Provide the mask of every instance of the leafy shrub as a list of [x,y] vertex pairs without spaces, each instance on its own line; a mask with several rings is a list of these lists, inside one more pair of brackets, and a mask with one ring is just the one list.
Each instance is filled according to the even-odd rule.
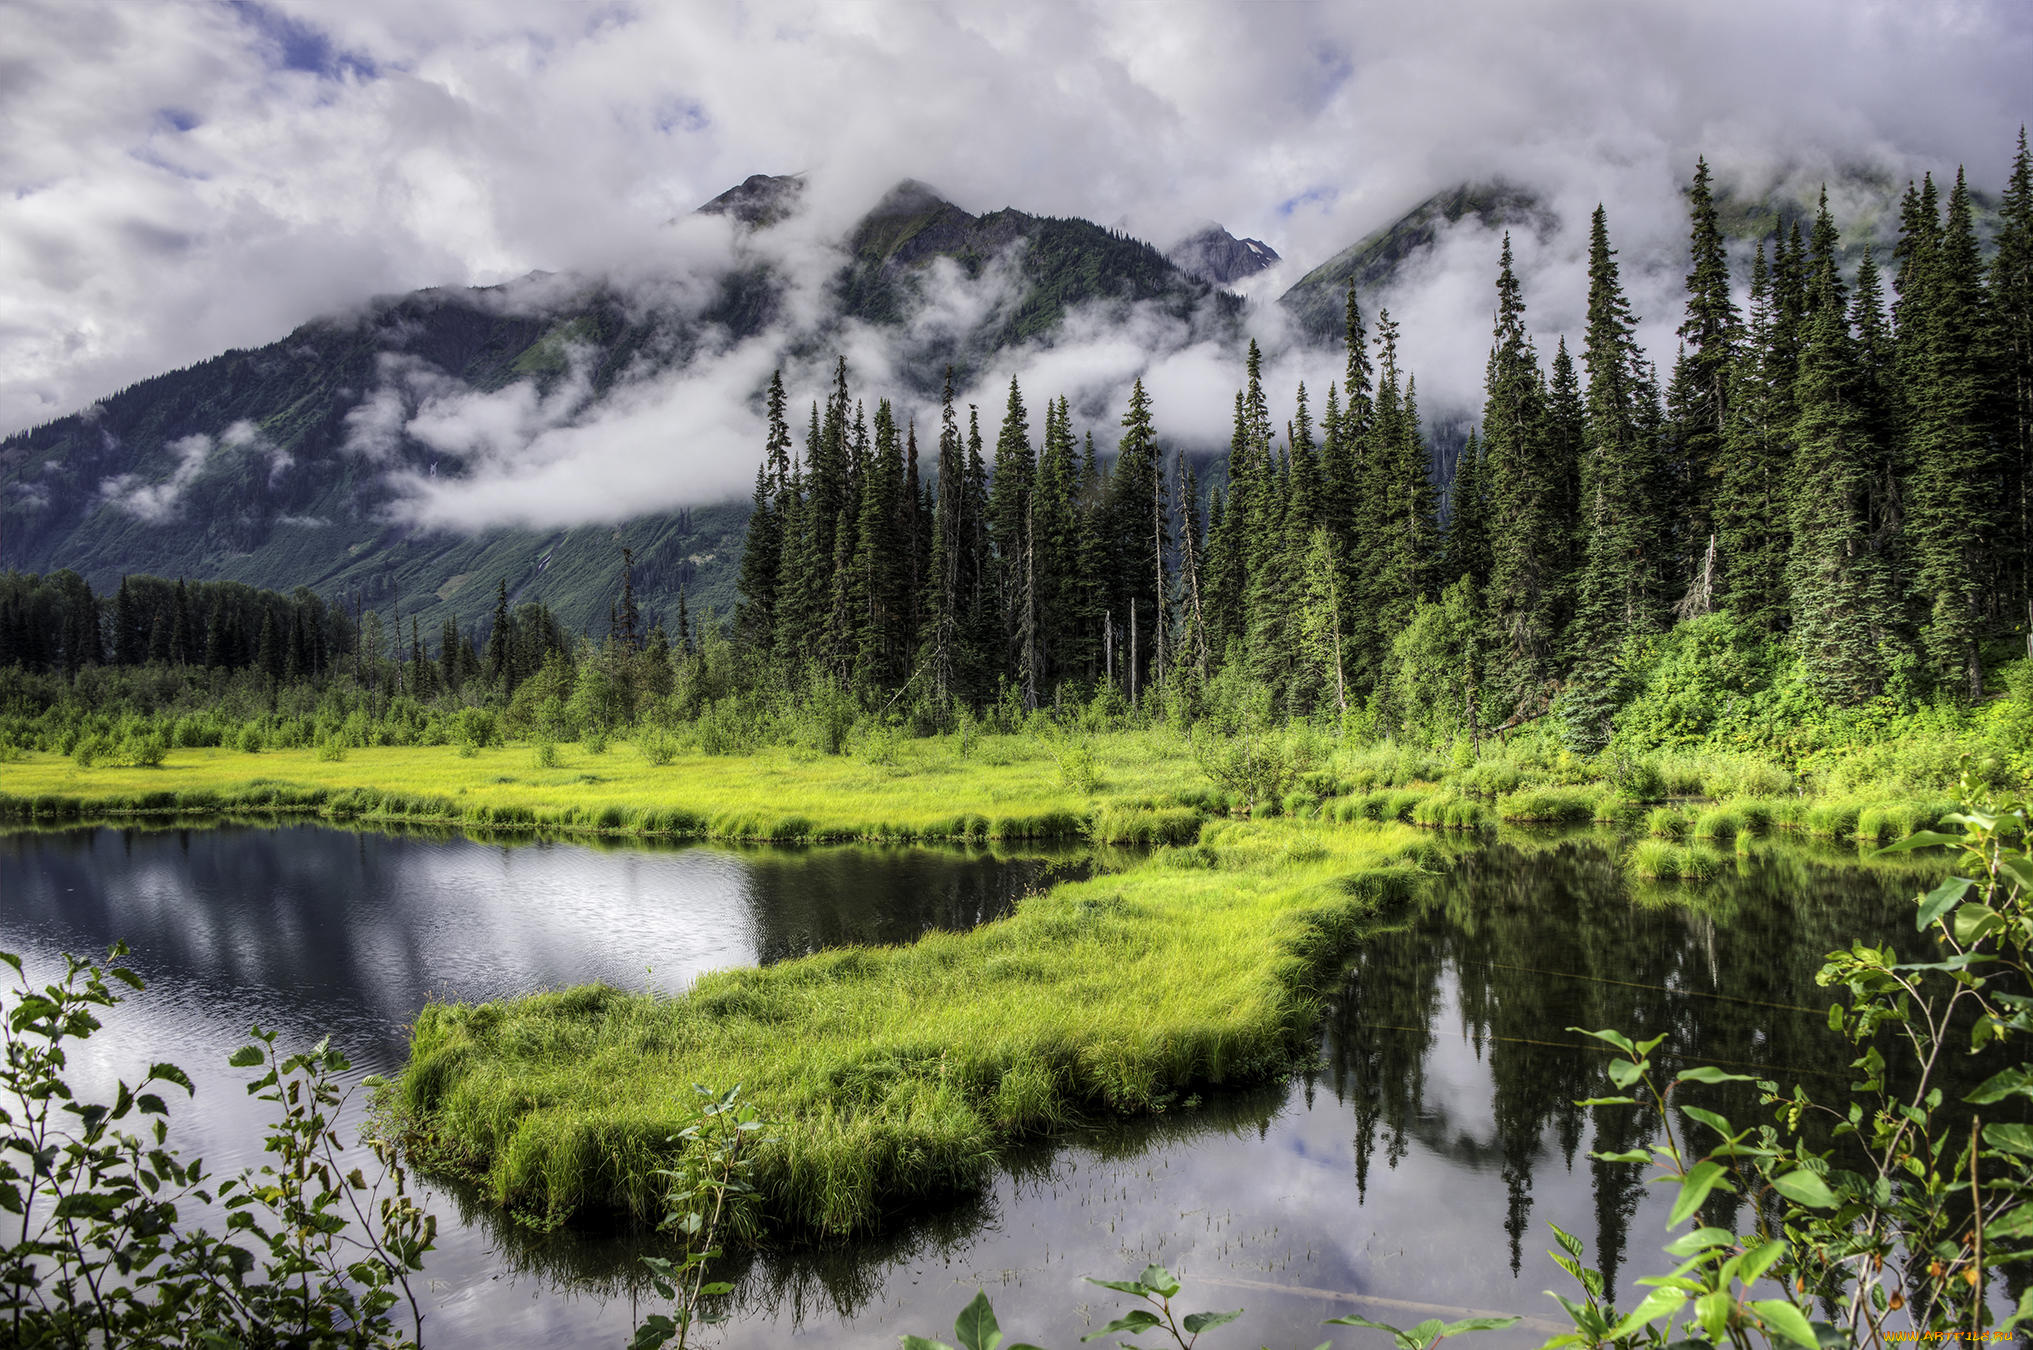
[[542,769],[549,769],[557,767],[559,763],[559,756],[555,742],[548,739],[540,739],[534,743],[532,761],[535,767]]
[[234,739],[234,748],[243,753],[254,754],[261,753],[266,747],[266,739],[260,727],[250,723],[241,729]]
[[1059,783],[1067,790],[1080,795],[1091,795],[1100,789],[1103,782],[1098,762],[1089,743],[1083,740],[1067,741],[1054,755]]
[[635,743],[637,751],[646,762],[657,767],[666,766],[674,760],[678,752],[678,739],[662,726],[650,726],[638,734]]

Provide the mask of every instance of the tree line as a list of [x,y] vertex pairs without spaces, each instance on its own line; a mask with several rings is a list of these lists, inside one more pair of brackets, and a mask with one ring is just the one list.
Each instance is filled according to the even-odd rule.
[[[1641,348],[1602,208],[1591,220],[1585,331],[1542,360],[1507,236],[1498,259],[1482,413],[1445,480],[1432,471],[1416,388],[1387,310],[1370,325],[1349,288],[1343,371],[1318,401],[1302,384],[1275,414],[1255,343],[1246,352],[1227,457],[1208,493],[1182,453],[1167,453],[1139,379],[1109,449],[1078,432],[1066,397],[1046,399],[1037,434],[1023,389],[1012,378],[991,451],[979,407],[956,405],[950,371],[931,445],[885,401],[856,400],[844,358],[796,437],[781,374],[767,387],[765,438],[731,620],[677,615],[676,638],[638,611],[626,555],[602,653],[626,690],[793,695],[821,684],[930,726],[964,706],[1027,711],[1074,697],[1198,709],[1243,689],[1281,715],[1357,718],[1374,734],[1471,735],[1552,714],[1578,750],[1604,746],[1642,657],[1678,625],[1701,623],[1715,645],[1778,653],[1819,700],[1842,707],[1882,696],[1983,698],[1986,674],[2033,617],[2033,167],[2022,130],[1987,263],[1962,173],[1943,199],[1931,176],[1907,187],[1888,273],[1867,248],[1850,268],[1828,206],[1757,243],[1740,293],[1704,160],[1688,185],[1689,266],[1677,356],[1665,376]],[[508,698],[535,676],[565,692],[588,659],[542,605],[511,606],[504,580],[491,617],[467,633],[448,620],[434,639],[397,617],[243,586],[129,577],[106,599],[66,572],[0,578],[0,664],[73,674],[86,665],[159,663],[252,671],[283,684],[340,674],[402,694]],[[671,677],[713,647],[711,681]]]
[[741,571],[736,640],[766,680],[813,673],[884,695],[917,684],[920,694],[979,703],[1011,690],[1030,709],[1064,686],[1195,687],[1234,671],[1290,715],[1359,711],[1388,731],[1443,678],[1469,730],[1556,712],[1580,749],[1606,743],[1634,653],[1680,622],[1719,614],[1736,641],[1784,647],[1821,699],[1849,706],[1890,691],[1983,698],[1985,646],[2033,621],[2028,572],[2033,536],[2033,174],[2022,131],[1987,266],[1962,173],[1943,200],[1931,175],[1906,190],[1889,283],[1869,248],[1849,272],[1825,192],[1813,220],[1756,243],[1741,305],[1705,160],[1689,184],[1690,259],[1679,351],[1666,376],[1641,348],[1602,208],[1591,220],[1586,321],[1578,361],[1563,336],[1543,361],[1505,236],[1481,418],[1445,485],[1430,474],[1414,379],[1398,362],[1398,330],[1384,311],[1370,334],[1350,285],[1344,378],[1329,385],[1318,418],[1302,384],[1282,420],[1273,415],[1251,343],[1224,478],[1205,503],[1184,457],[1164,454],[1142,382],[1133,386],[1111,463],[1075,439],[1065,398],[1049,401],[1035,446],[1022,389],[1012,379],[990,471],[977,407],[961,422],[948,377],[932,469],[921,470],[916,430],[879,401],[871,425],[840,364],[795,456],[781,377],[768,390],[769,429]]

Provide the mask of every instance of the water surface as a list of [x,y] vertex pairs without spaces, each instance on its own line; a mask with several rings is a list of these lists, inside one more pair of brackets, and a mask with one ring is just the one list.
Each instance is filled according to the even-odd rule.
[[[1574,1099],[1607,1094],[1606,1056],[1569,1025],[1669,1034],[1667,1051],[1837,1093],[1847,1079],[1811,974],[1834,945],[1863,935],[1913,944],[1910,913],[1919,875],[1778,849],[1699,889],[1633,885],[1620,872],[1614,840],[1517,837],[1470,855],[1352,956],[1324,1018],[1318,1064],[1289,1081],[1086,1131],[1015,1156],[985,1193],[851,1247],[776,1250],[745,1263],[726,1345],[894,1346],[899,1330],[942,1334],[977,1287],[988,1288],[1011,1334],[1064,1347],[1114,1314],[1114,1299],[1081,1277],[1123,1278],[1155,1259],[1185,1273],[1192,1306],[1251,1309],[1224,1344],[1317,1345],[1322,1318],[1353,1312],[1402,1324],[1471,1311],[1524,1312],[1541,1320],[1493,1343],[1534,1344],[1556,1325],[1544,1289],[1568,1287],[1545,1254],[1553,1222],[1582,1238],[1619,1292],[1661,1268],[1667,1198],[1632,1169],[1591,1162],[1590,1149],[1641,1146],[1653,1125],[1635,1112],[1575,1108]],[[366,1073],[399,1067],[406,1021],[427,998],[490,998],[591,980],[677,992],[702,970],[981,923],[1079,863],[929,850],[604,849],[557,843],[499,845],[295,827],[155,833],[102,829],[0,838],[0,941],[40,965],[124,937],[152,988],[123,1008],[93,1057],[97,1074],[145,1056],[177,1058],[202,1084],[179,1135],[221,1171],[255,1160],[257,1119],[222,1062],[252,1020],[302,1041],[331,1031]],[[532,1234],[443,1190],[433,1200],[450,1221],[431,1264],[426,1343],[437,1346],[622,1344],[642,1304],[636,1237]],[[1713,1104],[1754,1119],[1742,1097]]]

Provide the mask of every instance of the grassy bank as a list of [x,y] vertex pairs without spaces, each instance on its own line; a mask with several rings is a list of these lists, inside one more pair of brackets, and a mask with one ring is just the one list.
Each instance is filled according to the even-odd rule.
[[[343,822],[423,824],[591,835],[773,841],[956,841],[1073,839],[1136,846],[1179,844],[1244,800],[1244,789],[1220,786],[1204,772],[1185,736],[1165,726],[1062,736],[980,734],[882,738],[834,755],[770,745],[737,755],[670,748],[660,764],[625,740],[603,745],[385,746],[247,751],[213,747],[174,749],[160,765],[94,764],[34,751],[0,763],[0,823],[49,823],[176,814],[299,814]],[[1783,832],[1880,846],[1935,824],[1953,801],[1955,764],[1929,761],[1890,771],[1873,756],[1804,774],[1749,753],[1576,758],[1545,734],[1486,744],[1480,757],[1393,744],[1351,745],[1293,726],[1266,742],[1291,765],[1282,795],[1258,796],[1257,813],[1341,821],[1405,822],[1437,830],[1478,831],[1499,824],[1597,824],[1677,842],[1736,842]]]
[[1215,804],[1184,746],[1168,737],[1123,733],[1090,738],[1075,773],[1068,774],[1053,746],[1017,737],[934,738],[899,743],[880,764],[866,757],[804,755],[775,747],[736,757],[686,753],[656,765],[619,741],[598,755],[578,745],[553,746],[549,766],[527,745],[496,746],[465,756],[450,746],[354,748],[335,761],[308,749],[247,753],[218,748],[178,749],[159,767],[80,767],[69,759],[38,753],[0,766],[0,820],[39,821],[181,812],[296,812],[339,821],[398,821],[623,835],[708,837],[775,841],[1065,838],[1082,836],[1099,809],[1125,827],[1122,842],[1147,842],[1133,826],[1163,811],[1162,838],[1192,837],[1177,814]]
[[837,1234],[867,1229],[898,1205],[979,1184],[1003,1143],[1095,1113],[1141,1114],[1197,1087],[1250,1081],[1283,1071],[1309,1034],[1318,985],[1379,905],[1410,892],[1424,845],[1409,827],[1239,823],[1209,825],[1197,845],[1163,850],[1133,867],[1026,898],[1012,917],[963,934],[933,934],[907,947],[846,950],[703,977],[688,995],[668,999],[591,986],[487,1005],[430,1005],[416,1020],[410,1063],[390,1096],[419,1158],[477,1179],[496,1201],[548,1223],[608,1210],[645,1218],[657,1211],[657,1171],[698,1083],[743,1084],[746,1097],[783,1126],[759,1162],[766,1214],[784,1228]]

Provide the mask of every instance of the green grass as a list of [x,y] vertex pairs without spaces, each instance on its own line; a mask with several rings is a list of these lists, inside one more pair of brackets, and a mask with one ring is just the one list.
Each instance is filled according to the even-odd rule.
[[1646,838],[1637,842],[1627,855],[1626,866],[1635,876],[1648,881],[1668,880],[1701,881],[1710,879],[1722,869],[1722,859],[1711,850],[1699,844],[1688,846],[1658,838]]
[[[1085,835],[1098,811],[1132,801],[1160,813],[1213,810],[1207,783],[1181,742],[1159,734],[1118,733],[1089,740],[1104,786],[1089,795],[1067,788],[1049,748],[1017,737],[974,737],[964,751],[952,736],[905,742],[894,764],[770,749],[739,757],[687,753],[658,766],[617,747],[600,756],[560,744],[552,767],[536,767],[528,745],[491,746],[465,758],[452,746],[354,748],[340,761],[321,760],[312,748],[247,754],[228,749],[177,749],[161,768],[80,768],[67,758],[35,753],[0,767],[0,820],[32,821],[198,812],[301,813],[347,822],[402,821],[593,834],[702,837],[775,841],[1061,839]],[[1158,833],[1176,840],[1184,827],[1169,815]]]
[[687,995],[669,999],[591,986],[484,1005],[430,1004],[416,1019],[409,1064],[387,1099],[420,1160],[474,1178],[495,1201],[544,1224],[615,1211],[643,1221],[659,1210],[658,1178],[696,1083],[735,1084],[776,1126],[776,1141],[757,1156],[765,1218],[785,1229],[835,1234],[869,1230],[897,1206],[980,1185],[1005,1143],[1091,1115],[1146,1113],[1184,1092],[1282,1073],[1309,1036],[1322,983],[1379,905],[1411,892],[1422,848],[1413,832],[1397,825],[1353,829],[1280,822],[1210,824],[1195,847],[1163,850],[1131,868],[1026,898],[1011,917],[963,934],[932,934],[906,947],[839,950],[768,967],[707,974]]
[[1675,807],[1659,807],[1650,811],[1645,818],[1646,833],[1655,838],[1676,842],[1687,838],[1692,823],[1686,813]]
[[1497,800],[1497,815],[1507,823],[1578,823],[1592,821],[1597,815],[1598,793],[1591,789],[1569,788],[1532,788],[1504,795]]

